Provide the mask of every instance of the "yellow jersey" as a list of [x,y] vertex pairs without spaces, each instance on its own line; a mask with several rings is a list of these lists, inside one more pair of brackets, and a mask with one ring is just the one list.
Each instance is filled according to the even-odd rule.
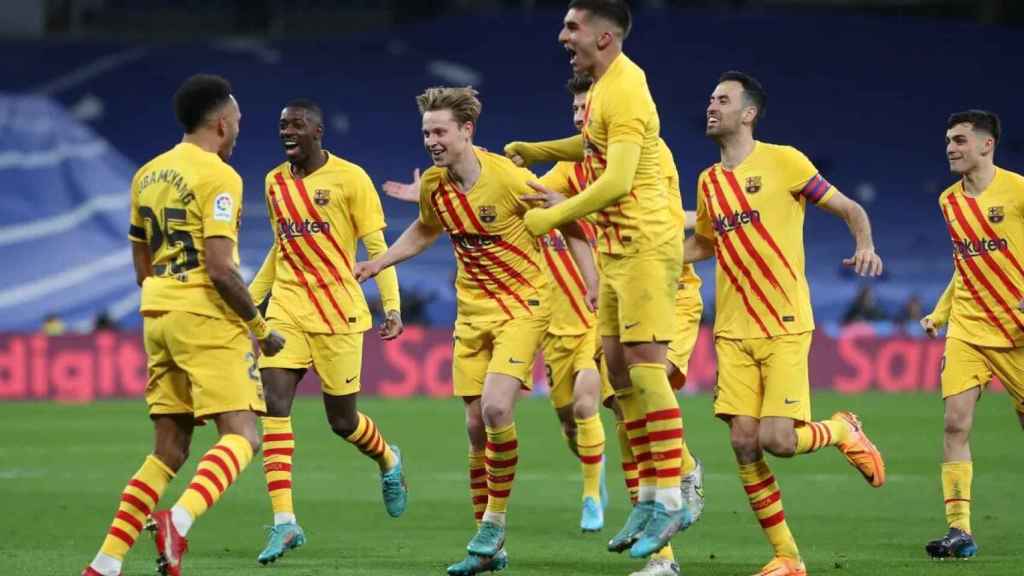
[[642,148],[631,191],[617,203],[598,211],[595,220],[599,231],[598,248],[604,254],[633,254],[645,252],[668,241],[679,241],[674,223],[668,210],[669,200],[661,173],[659,143],[660,120],[643,71],[624,54],[620,54],[588,93],[582,132],[584,147],[583,164],[588,182],[594,182],[603,174],[607,163],[607,151],[609,146],[618,142],[634,143]]
[[814,326],[808,283],[804,271],[805,261],[803,231],[806,202],[819,203],[827,201],[835,191],[802,153],[792,147],[756,142],[752,153],[731,171],[716,164],[703,171],[697,180],[698,209],[696,233],[714,241],[716,257],[716,336],[737,339],[766,337],[812,331]]
[[[669,197],[669,208],[673,222],[677,230],[679,241],[682,242],[684,237],[686,216],[681,193],[679,176],[672,152],[663,139],[659,139],[659,158],[662,176],[665,181]],[[683,264],[679,281],[680,287],[687,285],[699,289],[702,283],[692,264]]]
[[954,274],[951,307],[947,335],[978,346],[1014,348],[1024,345],[1024,314],[1017,308],[1024,296],[1024,176],[997,167],[994,179],[980,195],[973,197],[966,194],[961,181],[952,185],[941,194],[939,204],[946,222],[953,249]]
[[216,236],[229,238],[235,242],[234,259],[238,264],[237,236],[240,223],[242,202],[242,180],[235,170],[214,153],[208,152],[193,144],[182,142],[143,165],[131,180],[131,209],[129,233],[130,240],[149,244],[154,275],[145,279],[142,286],[140,312],[182,311],[219,318],[239,319],[215,289],[205,268],[204,239]]
[[[265,178],[266,199],[272,228],[276,234],[271,254],[273,262],[267,262],[253,281],[252,286],[272,285],[267,317],[287,319],[307,333],[352,333],[365,331],[371,327],[372,319],[361,287],[352,274],[357,252],[356,240],[386,227],[379,196],[370,178],[361,167],[325,151],[329,157],[324,165],[304,178],[295,178],[287,161],[270,171]],[[262,299],[262,294],[255,294],[255,298]]]
[[[577,335],[586,333],[596,325],[596,313],[589,310],[586,305],[586,288],[581,274],[575,262],[571,257],[564,238],[558,230],[553,230],[539,238],[543,252],[551,293],[551,319],[548,332],[554,335]],[[566,196],[578,194],[587,184],[585,171],[581,162],[559,162],[538,181],[545,187]],[[592,247],[596,248],[596,234],[593,225],[583,219],[578,222],[587,235]],[[593,255],[596,263],[597,255],[595,249]]]
[[531,207],[521,200],[521,196],[535,193],[526,183],[536,179],[532,172],[516,166],[506,158],[477,148],[473,149],[481,166],[479,178],[470,190],[461,190],[444,168],[432,167],[423,173],[420,185],[420,221],[429,227],[446,231],[450,237],[457,262],[456,288],[457,298],[457,318],[461,321],[489,321],[521,318],[548,314],[548,287],[538,243],[529,233],[523,223],[523,215]]

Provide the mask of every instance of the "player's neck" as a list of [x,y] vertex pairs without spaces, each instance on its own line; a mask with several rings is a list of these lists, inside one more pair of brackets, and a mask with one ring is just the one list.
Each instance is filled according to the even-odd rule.
[[978,196],[989,186],[995,177],[996,169],[995,164],[989,163],[988,164],[979,166],[973,170],[964,174],[962,178],[963,187],[966,194],[970,196]]
[[200,129],[191,134],[184,134],[182,141],[184,143],[188,143],[196,146],[207,152],[215,154],[219,152],[220,145],[214,137]]
[[744,133],[728,136],[719,141],[720,149],[720,159],[722,167],[729,170],[733,169],[743,162],[753,151],[756,143],[751,134]]
[[327,160],[327,153],[321,149],[316,149],[303,163],[291,163],[291,171],[294,177],[302,178],[308,176],[326,164]]
[[621,48],[611,48],[605,53],[600,53],[594,66],[591,75],[596,83],[607,71],[622,52]]
[[465,192],[471,189],[479,179],[481,172],[481,165],[471,145],[466,153],[461,156],[456,162],[449,166],[448,171],[449,175],[452,180],[461,190]]

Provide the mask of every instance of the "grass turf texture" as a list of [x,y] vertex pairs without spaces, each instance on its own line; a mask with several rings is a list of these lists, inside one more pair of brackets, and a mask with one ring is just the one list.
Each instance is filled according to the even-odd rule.
[[[318,399],[297,400],[293,417],[297,439],[295,491],[297,514],[310,543],[265,569],[254,561],[264,543],[271,513],[258,458],[215,508],[194,527],[184,566],[188,575],[406,575],[443,574],[446,565],[460,559],[473,532],[466,477],[466,445],[461,404],[454,400],[363,400],[360,407],[375,419],[388,440],[400,444],[406,459],[411,505],[402,519],[390,519],[383,510],[375,465],[329,432]],[[769,459],[782,488],[787,516],[811,575],[1021,575],[1018,488],[1024,484],[1019,447],[1021,431],[1005,396],[987,395],[979,405],[972,440],[975,461],[973,525],[981,556],[965,562],[927,560],[923,544],[945,532],[939,471],[943,407],[936,395],[869,395],[854,397],[816,394],[814,412],[819,419],[844,406],[859,413],[888,461],[888,485],[872,490],[834,448],[790,460]],[[19,403],[0,404],[0,496],[5,521],[0,525],[0,575],[77,574],[92,558],[112,518],[120,491],[151,446],[151,432],[141,400],[81,406]],[[565,446],[547,400],[529,398],[520,401],[517,414],[521,459],[510,504],[509,575],[628,574],[640,563],[604,551],[605,543],[624,521],[627,510],[612,421],[604,414],[608,439],[610,504],[603,533],[584,535],[579,532],[579,468]],[[707,507],[702,522],[673,540],[684,575],[750,575],[770,558],[770,550],[753,517],[738,480],[724,425],[711,417],[709,396],[682,398],[690,446],[705,462]],[[191,458],[164,495],[163,507],[173,503],[193,473],[196,461],[214,441],[213,426],[197,429]],[[153,574],[155,555],[151,538],[144,534],[127,558],[124,576]]]

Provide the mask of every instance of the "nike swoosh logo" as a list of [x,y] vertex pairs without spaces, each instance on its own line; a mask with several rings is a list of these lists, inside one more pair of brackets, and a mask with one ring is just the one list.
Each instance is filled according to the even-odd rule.
[[799,400],[791,400],[787,398],[784,399],[784,404],[789,405],[795,404],[799,403]]
[[525,361],[517,360],[513,358],[509,358],[508,362],[511,364],[523,364],[527,363]]
[[345,381],[346,384],[350,383],[359,377],[357,376],[359,375],[348,378]]
[[627,330],[631,329],[636,326],[640,324],[639,320],[638,322],[636,322],[624,324],[624,329]]

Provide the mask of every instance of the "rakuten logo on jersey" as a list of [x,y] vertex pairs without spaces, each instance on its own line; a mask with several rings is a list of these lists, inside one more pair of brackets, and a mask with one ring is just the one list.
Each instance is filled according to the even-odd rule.
[[739,228],[740,226],[752,223],[760,222],[761,218],[759,211],[755,210],[734,212],[731,216],[718,216],[713,222],[713,226],[716,232],[720,234],[732,231]]
[[330,223],[306,219],[300,222],[279,220],[279,236],[285,239],[323,233],[324,234],[330,234]]
[[969,258],[984,255],[991,252],[996,252],[1003,251],[1008,249],[1008,241],[1003,238],[990,239],[988,238],[981,238],[977,240],[965,239],[957,241],[953,239],[953,248],[954,254],[958,255],[962,258]]

